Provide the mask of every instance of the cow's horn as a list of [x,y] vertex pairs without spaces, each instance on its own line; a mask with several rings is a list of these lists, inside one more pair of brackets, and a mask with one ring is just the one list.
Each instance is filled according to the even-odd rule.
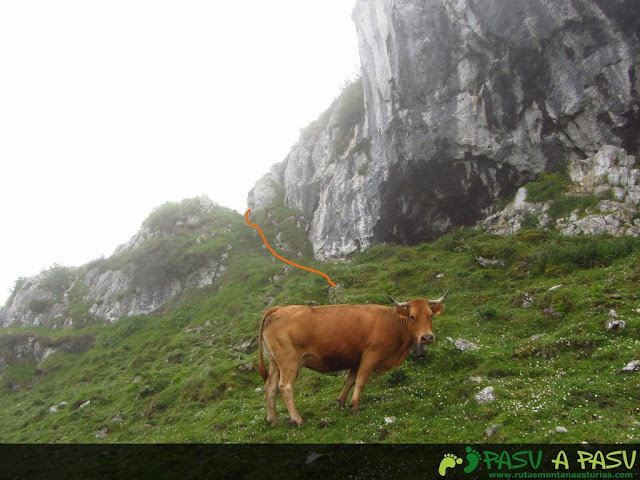
[[444,303],[448,294],[449,294],[450,290],[447,290],[445,294],[443,296],[436,300],[429,300],[430,305],[431,304],[440,303]]
[[389,295],[387,293],[387,296],[396,306],[401,307],[406,307],[408,306],[408,302],[405,302],[401,303],[397,301]]

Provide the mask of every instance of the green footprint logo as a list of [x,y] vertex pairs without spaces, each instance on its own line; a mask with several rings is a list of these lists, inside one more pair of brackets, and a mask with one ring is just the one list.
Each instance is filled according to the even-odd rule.
[[[448,453],[444,455],[443,459],[440,463],[438,471],[441,476],[446,476],[447,470],[455,467],[463,463],[463,459],[453,454]],[[465,458],[468,464],[463,470],[464,472],[468,474],[474,471],[478,466],[481,460],[481,456],[479,452],[468,445],[465,450],[467,454]]]
[[463,470],[466,474],[473,472],[478,466],[481,459],[480,453],[469,446],[467,446],[465,450],[467,452],[466,459],[468,464]]
[[463,460],[455,455],[446,453],[448,454],[444,454],[444,457],[440,464],[438,472],[443,478],[446,474],[446,472],[449,468],[453,468],[457,465],[462,464]]

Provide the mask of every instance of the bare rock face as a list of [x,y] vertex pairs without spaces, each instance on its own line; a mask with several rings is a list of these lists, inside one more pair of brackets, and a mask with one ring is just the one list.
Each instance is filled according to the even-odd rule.
[[352,252],[371,245],[373,241],[373,230],[379,209],[375,199],[380,172],[377,165],[371,161],[370,143],[364,120],[364,94],[362,81],[358,79],[345,87],[341,95],[320,118],[303,130],[300,138],[283,162],[272,167],[269,173],[259,180],[248,196],[249,208],[262,209],[279,196],[283,196],[287,206],[314,214],[308,234],[317,258],[324,259]]
[[89,270],[83,281],[89,288],[87,299],[91,300],[89,311],[93,316],[113,322],[121,318],[135,315],[152,313],[172,299],[176,298],[189,288],[201,288],[212,283],[225,269],[223,263],[227,256],[224,252],[217,261],[210,261],[184,279],[174,278],[161,282],[154,283],[136,282],[135,273],[118,270],[109,270],[101,273],[98,269]]
[[640,205],[640,169],[636,168],[636,158],[628,154],[626,150],[610,145],[605,145],[593,156],[584,160],[575,161],[569,165],[569,173],[574,185],[573,192],[579,194],[600,194],[612,189],[616,201],[632,205]]
[[0,327],[26,325],[45,326],[50,319],[62,315],[68,306],[67,288],[61,296],[47,288],[47,281],[51,272],[45,272],[25,280],[14,292],[4,307],[0,308]]
[[[330,115],[313,135],[303,135],[284,162],[255,187],[249,205],[264,205],[263,191],[282,191],[287,205],[315,214],[309,233],[317,258],[336,257],[379,242],[410,244],[435,238],[457,225],[471,225],[490,214],[495,199],[512,197],[518,188],[544,171],[554,170],[559,164],[589,160],[606,145],[634,154],[638,152],[640,69],[639,54],[640,4],[632,1],[574,0],[543,1],[539,0],[357,0],[353,14],[358,36],[362,69],[363,117],[350,123],[354,128],[343,128],[339,116]],[[333,148],[338,137],[343,148]]]

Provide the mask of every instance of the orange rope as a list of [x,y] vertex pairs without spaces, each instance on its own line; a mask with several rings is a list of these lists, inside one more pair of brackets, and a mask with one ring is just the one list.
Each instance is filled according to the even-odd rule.
[[325,277],[330,285],[336,287],[335,283],[331,281],[330,277],[326,274],[318,270],[302,266],[287,259],[283,257],[276,253],[266,240],[265,236],[259,226],[248,221],[248,214],[253,210],[248,209],[245,214],[245,220],[248,225],[254,228],[258,231],[262,238],[262,239],[269,250],[275,257],[293,266],[298,268],[316,273]]

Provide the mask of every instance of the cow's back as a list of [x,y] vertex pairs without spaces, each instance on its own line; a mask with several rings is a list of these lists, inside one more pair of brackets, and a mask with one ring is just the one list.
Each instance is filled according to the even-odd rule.
[[371,341],[372,336],[388,336],[379,330],[391,328],[390,312],[391,308],[378,305],[338,305],[313,307],[296,305],[275,308],[266,319],[263,336],[271,348],[285,347],[292,357],[304,358],[304,366],[320,371],[334,371],[352,368],[358,365],[362,352]]

